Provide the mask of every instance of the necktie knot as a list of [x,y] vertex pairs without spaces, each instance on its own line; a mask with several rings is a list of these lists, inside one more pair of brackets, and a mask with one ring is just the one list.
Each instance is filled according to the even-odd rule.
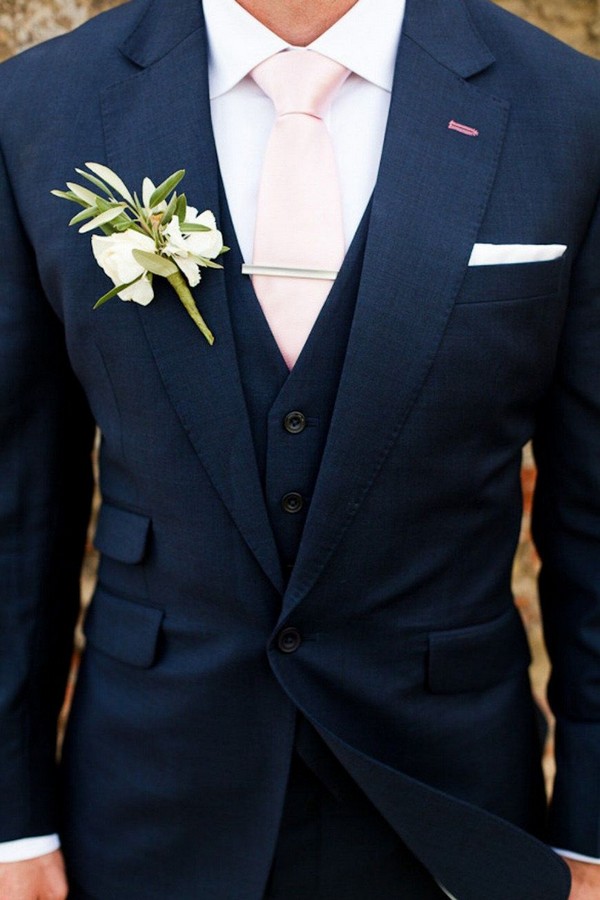
[[254,68],[250,74],[254,81],[273,102],[278,116],[294,113],[302,113],[322,118],[331,102],[336,91],[350,74],[349,70],[340,64],[314,51],[302,49],[279,52]]

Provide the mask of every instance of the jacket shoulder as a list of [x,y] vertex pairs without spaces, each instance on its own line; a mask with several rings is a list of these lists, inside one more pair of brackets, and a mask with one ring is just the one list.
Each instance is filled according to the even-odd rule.
[[556,64],[564,66],[567,74],[587,76],[591,78],[600,78],[600,61],[581,53],[549,33],[500,6],[493,0],[462,0],[475,26],[499,61],[510,59],[512,63],[520,61],[533,67],[541,64],[547,69]]
[[48,40],[18,54],[0,65],[0,143],[6,156],[19,155],[19,148],[29,144],[35,134],[41,145],[47,144],[60,121],[62,128],[76,128],[79,122],[86,119],[85,109],[92,106],[97,109],[99,95],[103,87],[119,82],[136,70],[119,49],[128,36],[134,31],[150,0],[131,0],[122,5],[96,16],[69,33]]
[[18,53],[3,63],[1,68],[20,67],[41,63],[46,64],[68,52],[77,53],[96,45],[104,51],[112,45],[117,45],[136,25],[143,15],[149,0],[126,0],[117,6],[93,16],[77,27],[61,35],[48,39]]
[[503,9],[491,0],[462,0],[477,31],[492,53],[495,61],[480,77],[479,84],[510,103],[514,113],[523,121],[534,124],[538,129],[545,130],[553,126],[556,132],[571,134],[570,145],[576,140],[579,148],[577,152],[587,156],[590,164],[600,156],[600,61],[577,51],[546,32]]
[[70,32],[50,39],[17,54],[0,65],[0,97],[7,99],[18,97],[20,102],[27,101],[25,94],[32,96],[41,94],[48,95],[52,89],[65,91],[75,80],[80,91],[88,81],[97,84],[103,72],[110,73],[121,58],[119,47],[141,18],[148,4],[148,0],[130,0],[119,6],[99,14]]

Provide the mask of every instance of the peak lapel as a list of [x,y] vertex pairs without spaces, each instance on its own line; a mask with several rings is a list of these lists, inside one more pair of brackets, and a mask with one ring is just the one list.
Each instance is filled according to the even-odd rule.
[[[462,280],[492,186],[508,116],[508,105],[463,80],[488,66],[493,58],[475,31],[460,0],[409,0],[405,26],[399,49],[387,132],[373,204],[360,289],[349,345],[328,440],[294,572],[287,591],[284,612],[294,607],[309,592],[354,516],[400,432],[432,364]],[[451,120],[478,131],[477,137],[448,128]],[[431,26],[438,13],[441,21]]]
[[[130,185],[139,187],[146,174],[157,183],[179,168],[187,169],[182,187],[191,205],[219,213],[219,172],[212,132],[207,80],[207,50],[200,0],[184,0],[172,6],[163,0],[152,1],[121,51],[142,68],[125,81],[107,89],[101,97],[108,163]],[[197,304],[216,337],[214,346],[210,348],[164,280],[156,281],[156,300],[138,312],[166,389],[184,427],[213,484],[264,571],[279,590],[282,586],[281,569],[262,493],[240,379],[230,321],[223,272],[208,269],[195,293]]]

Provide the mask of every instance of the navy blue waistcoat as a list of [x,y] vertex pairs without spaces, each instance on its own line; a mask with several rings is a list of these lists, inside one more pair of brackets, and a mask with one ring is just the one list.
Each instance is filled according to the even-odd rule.
[[[352,242],[338,276],[293,370],[289,372],[272,335],[255,294],[249,277],[241,274],[241,255],[237,245],[233,246],[225,271],[233,331],[257,460],[271,524],[285,573],[289,574],[294,564],[328,432],[344,361],[358,291],[368,224],[368,209]],[[228,234],[234,234],[225,200],[223,204],[224,222]]]
[[[369,212],[367,208],[335,282],[293,370],[289,371],[272,335],[249,278],[241,274],[242,257],[235,242],[225,271],[233,332],[258,465],[270,520],[286,579],[293,568],[328,432],[342,370],[357,297],[368,227]],[[298,716],[295,749],[322,782],[339,798],[347,793],[347,777],[336,759],[304,717]],[[229,235],[234,233],[226,202],[222,197],[223,221]]]

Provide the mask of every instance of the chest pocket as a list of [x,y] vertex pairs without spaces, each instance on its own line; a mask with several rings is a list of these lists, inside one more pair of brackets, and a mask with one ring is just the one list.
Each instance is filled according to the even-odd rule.
[[457,300],[457,304],[474,304],[535,298],[555,295],[560,290],[565,256],[555,260],[540,262],[477,266],[468,267],[466,275]]

